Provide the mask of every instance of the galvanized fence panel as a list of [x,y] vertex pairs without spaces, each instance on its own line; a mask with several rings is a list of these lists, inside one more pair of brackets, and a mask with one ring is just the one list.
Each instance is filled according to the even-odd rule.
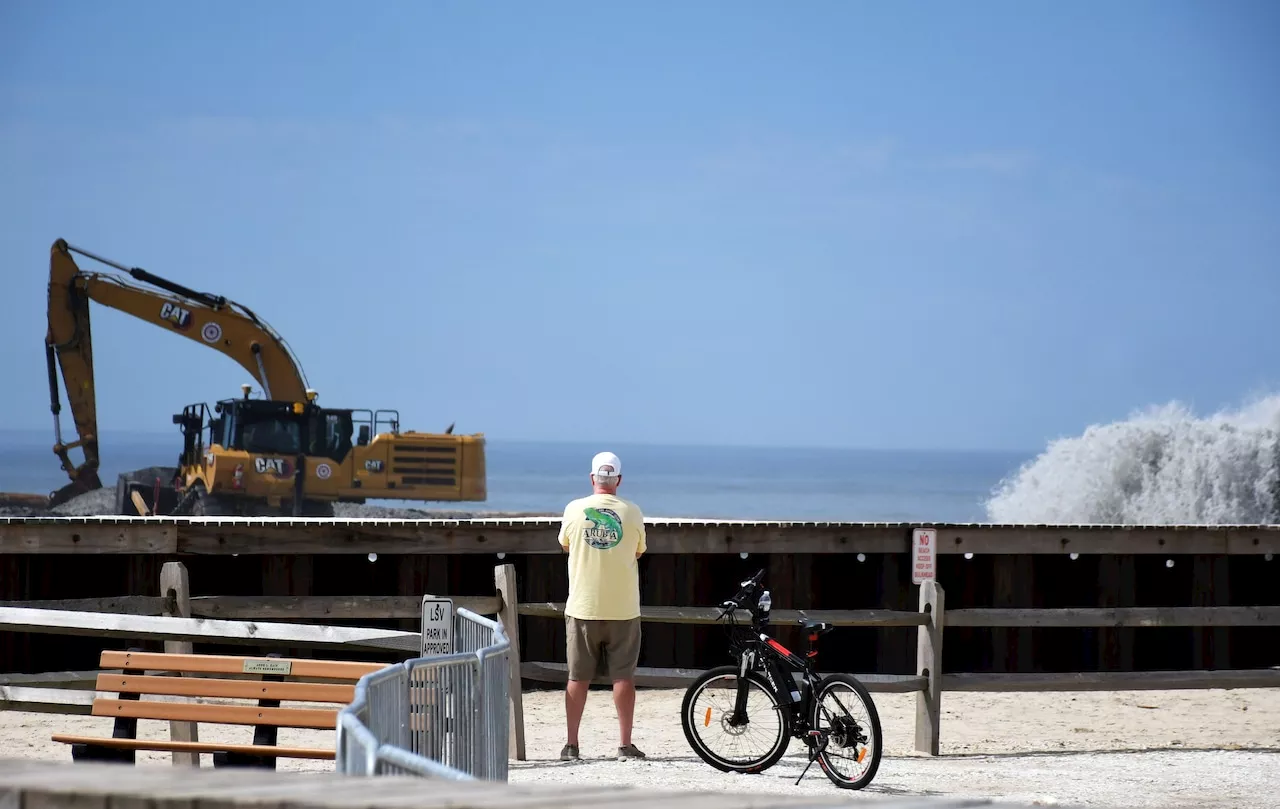
[[410,774],[466,780],[475,779],[507,781],[508,767],[510,642],[500,624],[460,607],[454,617],[454,654],[416,658],[362,677],[356,687],[356,699],[339,714],[336,770],[350,774]]

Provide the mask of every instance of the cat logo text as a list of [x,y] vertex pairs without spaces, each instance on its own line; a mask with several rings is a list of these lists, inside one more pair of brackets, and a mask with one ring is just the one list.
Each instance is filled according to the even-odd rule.
[[163,320],[170,323],[176,328],[180,330],[185,330],[189,328],[192,322],[192,315],[191,311],[174,303],[167,302],[163,304],[160,315]]
[[262,474],[273,474],[279,477],[284,477],[291,474],[291,465],[284,458],[278,458],[256,457],[254,460],[254,468],[257,473]]

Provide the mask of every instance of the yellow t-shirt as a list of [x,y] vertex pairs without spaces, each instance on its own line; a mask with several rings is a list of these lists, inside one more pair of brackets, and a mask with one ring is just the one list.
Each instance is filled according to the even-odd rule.
[[565,614],[580,619],[627,620],[641,616],[637,557],[647,550],[642,511],[633,503],[613,495],[594,494],[569,502],[564,511],[559,537],[560,546],[568,549],[569,591]]

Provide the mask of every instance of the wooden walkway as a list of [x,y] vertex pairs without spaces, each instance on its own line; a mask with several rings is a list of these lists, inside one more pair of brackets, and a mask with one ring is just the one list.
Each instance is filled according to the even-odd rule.
[[[746,793],[652,791],[601,785],[515,785],[486,782],[427,781],[415,778],[382,776],[370,779],[326,773],[283,773],[102,764],[76,764],[0,759],[0,809],[117,809],[285,809],[516,809],[582,809],[605,806],[626,809],[779,809],[832,809],[850,806],[850,797],[832,786],[832,797],[751,795]],[[986,799],[906,798],[877,798],[867,795],[868,803],[893,809],[955,809],[993,804]],[[1001,803],[1010,809],[1026,805]]]

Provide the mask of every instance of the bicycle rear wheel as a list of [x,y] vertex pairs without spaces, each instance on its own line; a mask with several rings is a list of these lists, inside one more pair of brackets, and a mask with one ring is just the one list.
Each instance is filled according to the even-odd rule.
[[735,727],[729,722],[734,710],[740,678],[738,667],[729,665],[711,669],[700,675],[686,691],[681,708],[681,722],[688,743],[700,758],[717,769],[728,772],[757,773],[771,767],[785,754],[790,738],[790,717],[766,681],[754,672],[747,673],[747,724]]
[[881,757],[883,741],[878,713],[870,694],[861,682],[848,674],[832,674],[825,677],[815,692],[810,720],[812,728],[827,735],[826,745],[816,758],[830,780],[841,788],[858,790],[869,784],[876,774]]

